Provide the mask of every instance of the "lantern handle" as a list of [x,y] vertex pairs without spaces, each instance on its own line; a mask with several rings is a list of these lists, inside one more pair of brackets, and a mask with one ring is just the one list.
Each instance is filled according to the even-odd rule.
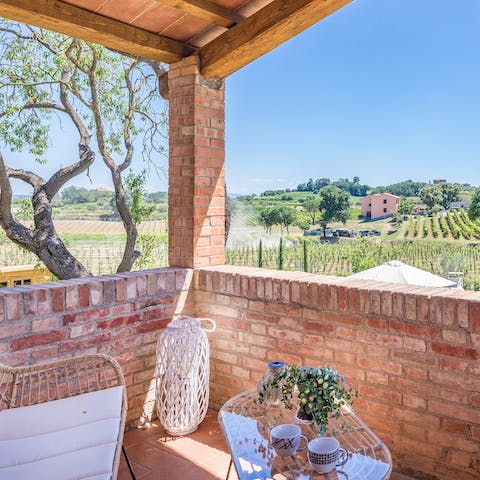
[[205,332],[210,333],[216,330],[216,323],[213,319],[209,318],[197,318],[197,319],[200,323],[201,324],[202,322],[206,322],[210,323],[210,328],[205,328],[202,324],[201,327]]

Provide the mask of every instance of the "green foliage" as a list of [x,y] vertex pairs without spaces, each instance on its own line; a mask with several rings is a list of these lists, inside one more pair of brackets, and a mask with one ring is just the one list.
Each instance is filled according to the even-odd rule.
[[30,199],[24,198],[17,207],[16,213],[16,217],[22,220],[28,220],[32,218],[33,218],[33,207]]
[[439,219],[438,215],[434,215],[431,219],[431,223],[432,235],[434,238],[439,238],[441,234],[441,232],[439,224]]
[[298,191],[313,192],[317,193],[320,189],[330,184],[330,179],[326,178],[321,178],[314,181],[311,177],[307,183],[300,184],[296,187]]
[[140,257],[135,261],[135,269],[142,270],[155,267],[156,266],[155,262],[154,253],[156,247],[158,243],[158,235],[154,233],[149,233],[145,234],[140,234],[137,239],[136,245],[137,245],[141,253]]
[[[319,426],[322,434],[326,432],[330,416],[339,419],[343,405],[352,405],[354,398],[360,395],[352,386],[346,386],[345,377],[341,376],[337,371],[328,366],[320,367],[311,367],[292,365],[287,365],[284,370],[278,371],[267,385],[263,385],[265,389],[281,389],[282,395],[282,401],[286,409],[292,409],[298,391],[299,411],[305,419],[309,419],[311,423]],[[264,400],[263,392],[259,392],[259,403],[262,404]]]
[[418,237],[420,229],[420,227],[421,217],[417,217],[415,220],[414,231],[414,237]]
[[449,231],[448,222],[447,224],[446,217],[442,214],[438,216],[438,219],[441,231],[442,231],[442,235],[444,238],[448,237]]
[[[364,238],[362,239],[350,239],[333,243],[307,239],[308,243],[308,272],[326,275],[338,275],[345,276],[386,262],[393,259],[397,259],[415,267],[426,270],[438,275],[443,275],[443,269],[439,263],[444,255],[461,254],[465,261],[464,270],[464,288],[469,289],[480,288],[480,244],[452,240],[446,241],[421,238],[417,239],[383,240],[379,243],[377,238]],[[290,242],[284,237],[282,256],[284,260],[283,269],[301,271],[304,266],[304,255],[302,242]],[[239,247],[226,250],[226,263],[236,265],[257,266],[258,260],[258,252],[256,248],[246,247]],[[266,246],[263,244],[263,268],[269,268],[274,269],[278,267],[279,245]]]
[[428,237],[429,233],[429,224],[430,222],[429,217],[425,217],[424,219],[423,228],[423,237],[426,238]]
[[442,268],[444,276],[451,272],[463,272],[465,265],[465,260],[464,256],[460,253],[456,252],[457,253],[448,253],[443,255],[440,261],[440,264]]
[[403,197],[400,200],[399,205],[398,212],[403,215],[410,215],[414,209],[415,208],[415,204],[413,200],[409,198]]
[[309,230],[312,224],[309,218],[304,215],[300,214],[297,214],[297,219],[296,217],[295,225],[297,226],[304,231]]
[[323,188],[329,185],[333,185],[341,190],[349,193],[354,196],[364,196],[370,188],[368,185],[361,185],[359,177],[355,176],[352,182],[347,178],[332,182],[327,178],[322,178],[314,180],[311,178],[305,183],[297,185],[297,191],[317,193]]
[[297,213],[295,209],[287,206],[281,206],[277,207],[264,208],[260,211],[259,216],[259,222],[263,225],[267,232],[270,232],[272,227],[276,225],[280,226],[282,229],[286,228],[288,233],[289,227],[296,224],[297,220]]
[[303,243],[303,271],[308,272],[308,244],[306,240],[304,239],[302,243]]
[[436,205],[441,203],[442,199],[442,193],[438,185],[427,185],[422,188],[419,193],[421,199],[424,204],[430,209],[431,209]]
[[62,202],[68,204],[87,203],[95,201],[94,191],[87,189],[83,187],[70,186],[61,191],[61,198]]
[[451,203],[460,200],[461,186],[458,184],[453,184],[445,182],[440,184],[439,188],[441,195],[440,205],[445,209],[448,209]]
[[389,193],[400,196],[411,197],[418,196],[422,187],[428,184],[421,182],[415,182],[411,180],[406,180],[408,181],[401,182],[386,186],[380,186],[372,189],[370,193]]
[[399,226],[403,223],[403,216],[398,212],[392,212],[391,217],[391,221],[394,225],[398,227]]
[[144,203],[145,190],[146,174],[146,170],[143,170],[137,174],[132,171],[128,173],[125,179],[125,186],[127,190],[129,199],[128,204],[132,218],[135,224],[140,224],[142,220],[144,220],[150,216],[155,209],[154,205],[145,206]]
[[367,185],[363,185],[359,184],[359,177],[354,177],[354,181],[350,182],[348,178],[344,179],[340,179],[330,184],[333,185],[345,192],[347,192],[353,196],[365,196],[370,188],[371,187]]
[[261,239],[259,240],[258,251],[258,266],[259,268],[263,268],[263,244]]
[[453,216],[451,212],[447,212],[446,215],[446,220],[449,228],[452,235],[455,239],[459,239],[460,238],[462,234],[461,230],[456,224]]
[[479,188],[477,189],[476,189],[473,195],[470,206],[468,210],[468,216],[473,220],[480,218],[480,188]]
[[413,226],[414,218],[412,217],[409,218],[408,224],[404,232],[404,237],[408,237],[411,231]]
[[350,195],[334,186],[327,186],[322,189],[319,194],[320,199],[319,203],[319,207],[321,214],[321,223],[325,233],[325,231],[329,222],[335,221],[339,221],[346,223],[349,217],[350,207]]
[[284,248],[283,237],[281,237],[279,242],[278,255],[278,264],[277,266],[278,270],[283,270],[284,264]]
[[315,224],[317,218],[320,212],[319,209],[319,205],[318,198],[312,195],[313,196],[309,196],[306,200],[302,202],[302,206],[304,210],[309,216],[311,220],[312,225]]
[[44,162],[50,142],[50,130],[54,115],[63,115],[59,87],[64,86],[68,100],[89,130],[95,130],[94,114],[91,108],[90,72],[94,73],[100,113],[102,117],[105,145],[111,154],[123,155],[126,148],[124,137],[125,120],[129,107],[128,91],[125,87],[127,76],[132,83],[134,91],[134,117],[129,129],[133,139],[139,137],[146,158],[156,154],[163,154],[165,147],[165,138],[159,128],[166,125],[166,113],[154,103],[159,99],[156,76],[146,74],[146,65],[99,45],[84,42],[53,32],[2,19],[0,23],[0,47],[2,55],[2,67],[0,71],[0,109],[3,113],[0,117],[0,138],[13,151],[27,151],[38,161]]

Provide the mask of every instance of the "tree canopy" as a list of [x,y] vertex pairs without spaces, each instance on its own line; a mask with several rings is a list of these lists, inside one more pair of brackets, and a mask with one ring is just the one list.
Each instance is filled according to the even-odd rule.
[[480,218],[480,188],[479,188],[474,192],[471,203],[468,210],[468,214],[470,218],[470,219],[475,220],[479,218]]
[[332,182],[327,178],[321,178],[314,180],[311,178],[305,183],[297,185],[297,191],[317,193],[323,188],[331,184],[334,185],[340,189],[349,193],[354,196],[364,196],[370,188],[368,185],[360,184],[360,179],[358,176],[354,176],[352,182],[347,178],[342,178]]
[[421,188],[427,185],[425,182],[417,182],[410,180],[405,181],[385,186],[379,186],[373,189],[372,189],[371,193],[390,193],[394,195],[407,197],[414,196],[418,196],[420,192]]
[[422,201],[429,209],[433,209],[434,206],[441,203],[442,199],[442,195],[441,191],[437,185],[427,185],[422,188],[419,193],[420,197]]
[[[139,146],[145,160],[155,165],[164,148],[166,115],[159,103],[158,78],[165,71],[160,64],[122,55],[100,46],[52,32],[5,20],[0,20],[0,190],[0,225],[12,241],[36,254],[57,277],[62,279],[88,275],[88,271],[69,251],[55,230],[52,214],[52,201],[62,187],[76,176],[87,171],[98,157],[110,172],[115,191],[115,203],[127,235],[123,257],[117,271],[129,271],[139,254],[135,249],[137,218],[133,217],[128,205],[124,174],[132,165],[135,148]],[[33,171],[11,168],[5,164],[10,151],[16,151],[39,162],[48,162],[48,147],[56,141],[52,136],[52,122],[70,122],[78,136],[77,161],[61,167],[47,180]],[[24,181],[32,187],[33,229],[27,228],[15,219],[11,212],[12,194],[10,182],[12,178]]]
[[433,209],[437,205],[441,205],[444,209],[448,209],[451,203],[460,200],[461,186],[458,184],[452,184],[446,182],[438,185],[425,185],[420,191],[420,197],[423,202],[429,209]]
[[324,238],[326,235],[326,229],[329,222],[336,221],[340,221],[344,223],[348,220],[350,211],[350,198],[349,194],[332,185],[322,188],[319,194],[320,199],[319,203],[319,207],[321,218],[321,223],[323,228]]

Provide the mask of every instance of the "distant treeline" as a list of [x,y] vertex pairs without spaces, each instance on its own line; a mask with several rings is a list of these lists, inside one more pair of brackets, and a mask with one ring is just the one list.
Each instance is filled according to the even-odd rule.
[[[333,185],[337,187],[341,190],[349,193],[353,196],[363,196],[374,193],[390,193],[394,195],[409,197],[415,196],[419,196],[421,189],[429,183],[423,182],[419,182],[408,180],[390,185],[373,187],[366,184],[361,184],[358,176],[355,176],[351,182],[348,178],[341,178],[336,181],[332,181],[328,178],[310,179],[305,183],[299,184],[296,189],[268,190],[262,193],[263,196],[271,196],[284,193],[293,192],[305,192],[318,193],[324,187],[328,185]],[[476,187],[469,184],[460,184],[462,190],[467,191],[474,191]]]
[[[114,192],[107,189],[88,189],[84,187],[70,186],[61,191],[57,198],[55,200],[55,206],[71,205],[89,203],[104,203],[113,202]],[[167,192],[154,192],[150,193],[145,193],[144,198],[145,203],[151,203],[162,204],[167,202]],[[15,196],[16,201],[21,201],[30,197],[23,195]]]

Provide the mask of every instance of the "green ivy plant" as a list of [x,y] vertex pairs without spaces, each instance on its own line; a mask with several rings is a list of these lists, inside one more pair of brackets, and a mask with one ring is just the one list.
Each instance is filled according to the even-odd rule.
[[[325,432],[330,415],[339,419],[341,412],[341,407],[345,405],[352,405],[354,398],[359,396],[359,392],[346,384],[345,377],[341,376],[337,371],[328,366],[320,367],[312,367],[292,365],[287,365],[285,369],[276,373],[265,388],[280,389],[282,393],[282,402],[287,410],[298,405],[299,410],[298,414],[299,418],[307,420],[320,427],[321,432]],[[258,402],[261,404],[266,400],[260,391]],[[298,404],[295,402],[298,394]]]

